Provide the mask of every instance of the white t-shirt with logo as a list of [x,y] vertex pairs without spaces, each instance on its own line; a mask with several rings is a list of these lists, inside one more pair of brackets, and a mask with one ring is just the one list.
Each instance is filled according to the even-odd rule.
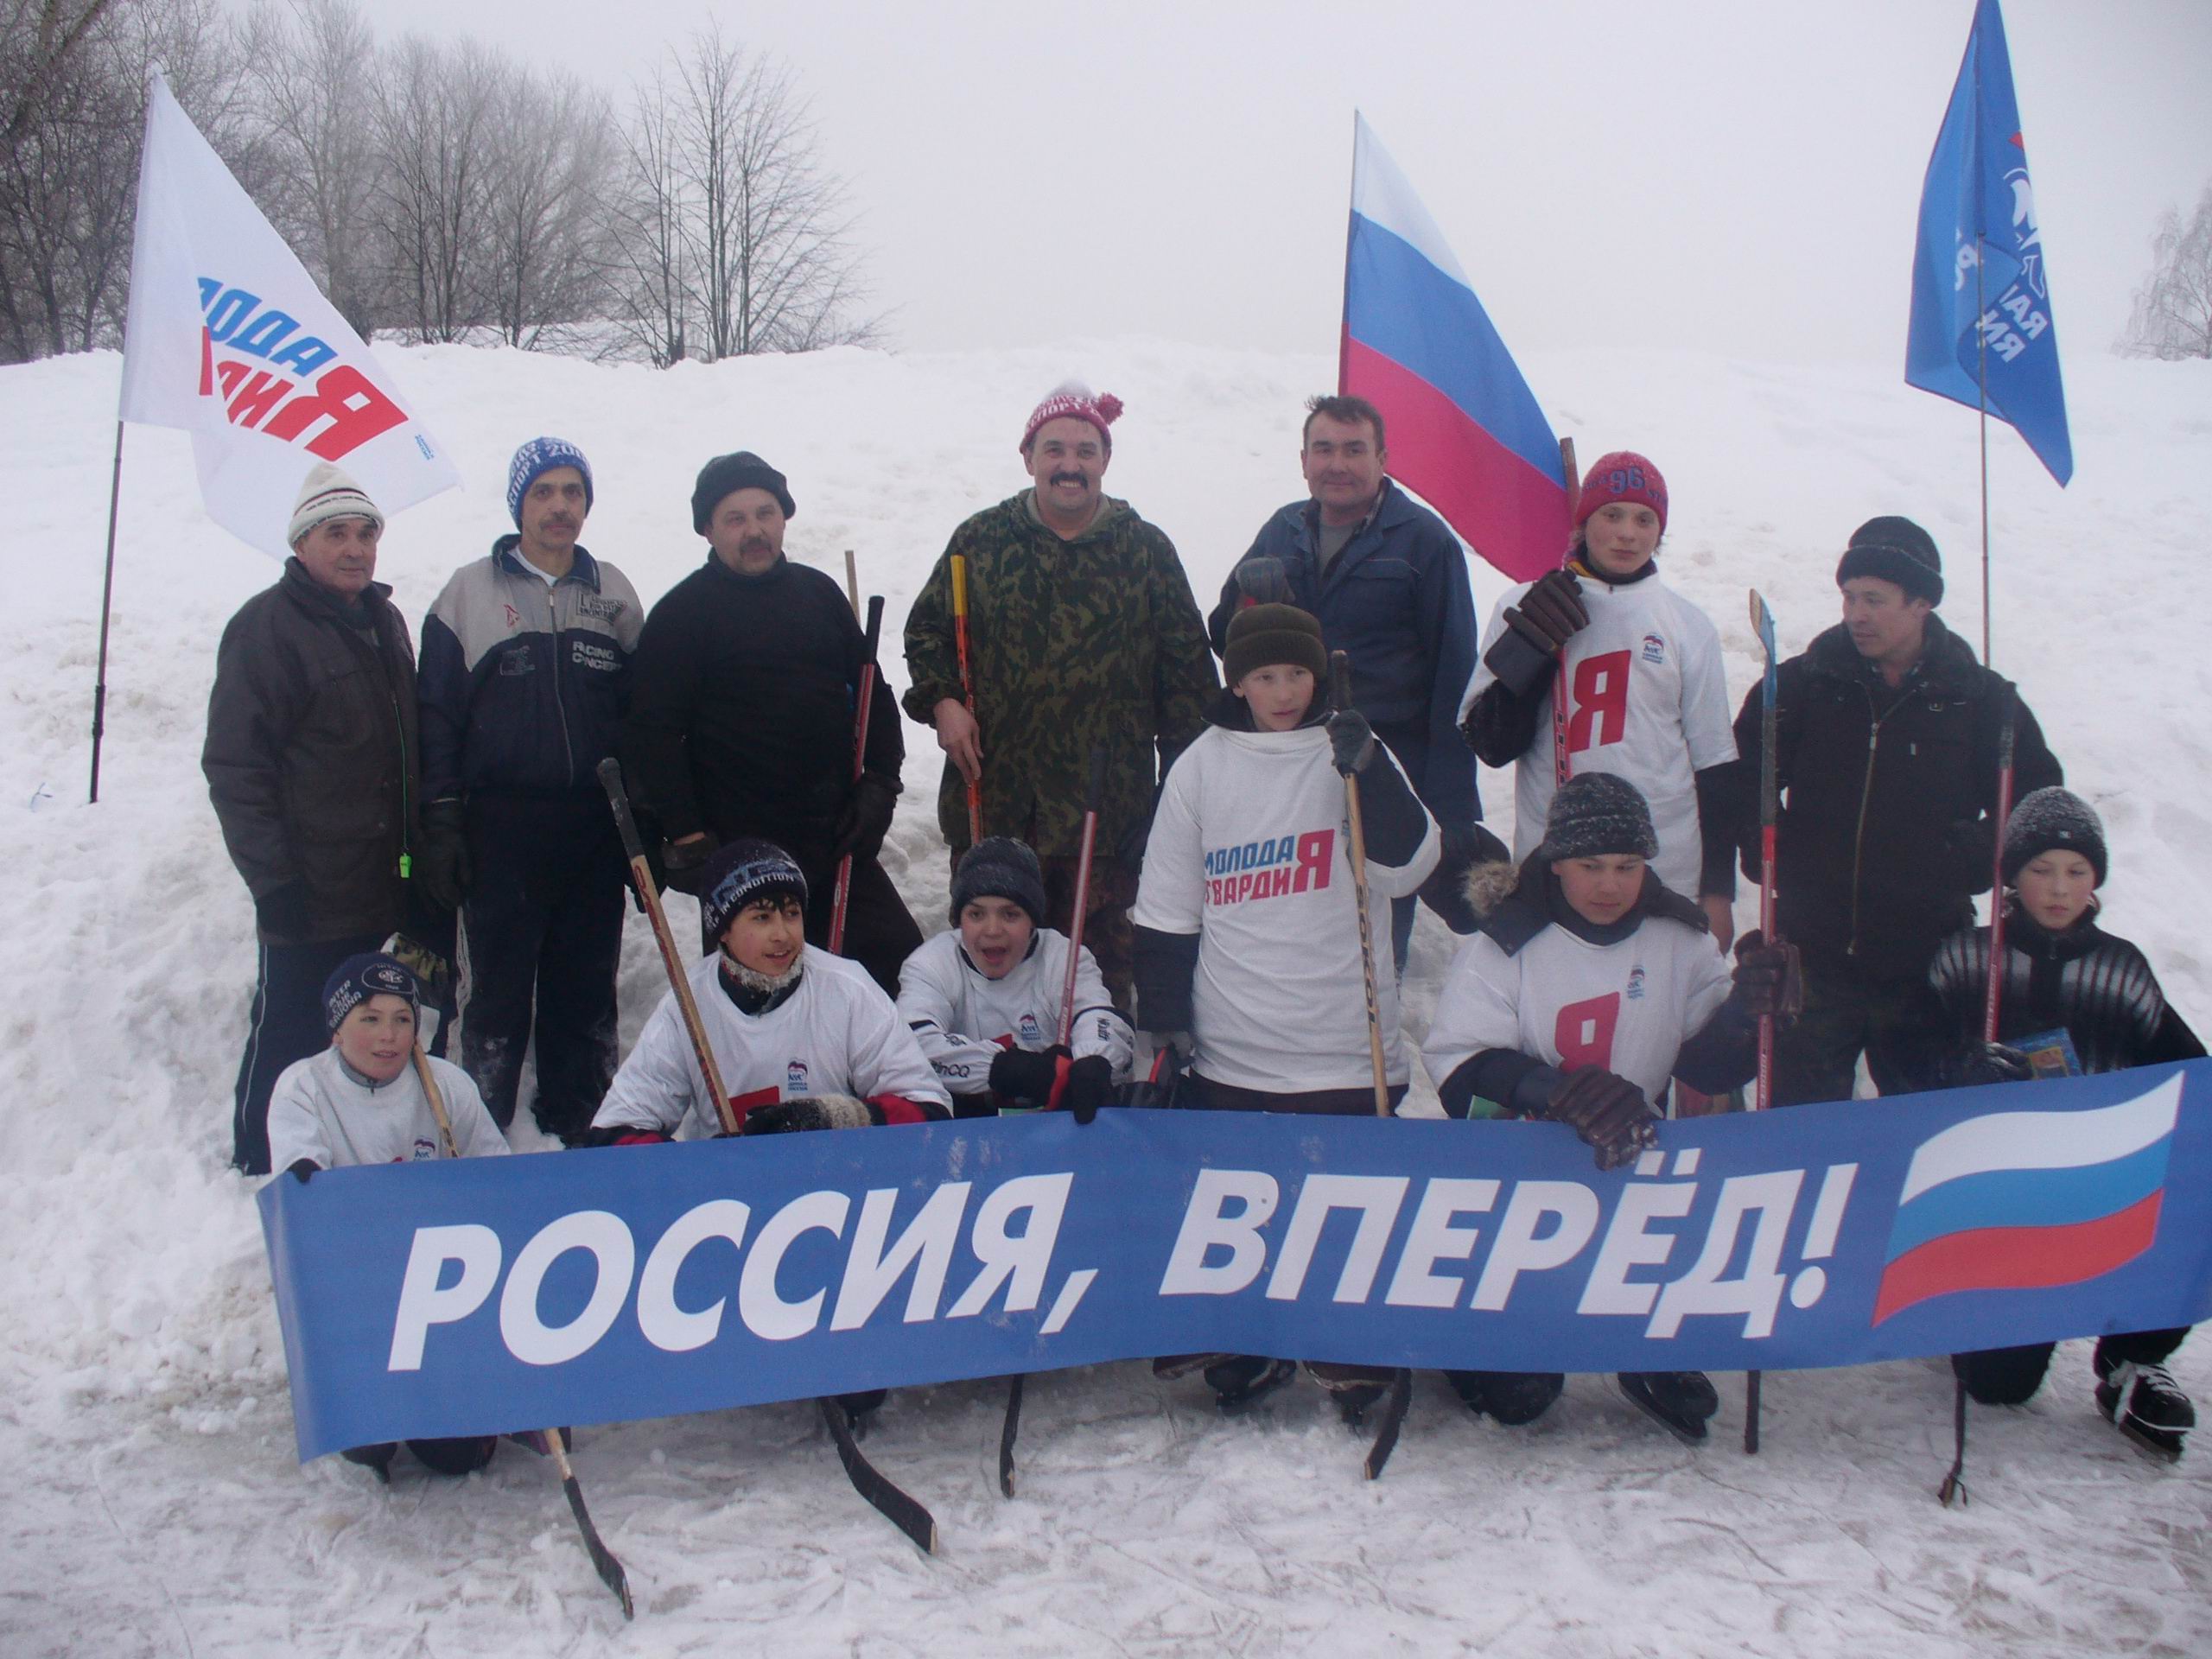
[[[837,1094],[864,1099],[887,1093],[950,1114],[950,1098],[888,997],[858,965],[810,945],[804,947],[799,985],[785,1001],[760,1015],[745,1015],[733,1004],[719,982],[719,951],[699,959],[687,976],[711,1050],[740,1124],[752,1107],[803,1096]],[[673,992],[664,994],[619,1071],[594,1120],[594,1127],[622,1126],[703,1139],[721,1132],[720,1118],[702,1074]]]
[[1712,935],[1671,918],[1648,916],[1631,935],[1611,944],[1594,944],[1554,923],[1510,957],[1486,933],[1477,933],[1463,945],[1448,971],[1422,1051],[1423,1062],[1438,1087],[1473,1055],[1493,1048],[1518,1052],[1567,1071],[1594,1065],[1634,1083],[1655,1104],[1669,1081],[1681,1046],[1709,1022],[1730,995],[1733,976]]
[[[334,1046],[285,1068],[272,1089],[267,1121],[272,1169],[281,1173],[303,1157],[327,1169],[371,1164],[437,1160],[444,1153],[434,1116],[412,1064],[387,1084],[369,1085],[343,1066]],[[511,1148],[484,1105],[475,1084],[464,1071],[443,1060],[430,1057],[427,1062],[444,1103],[460,1157],[505,1154]]]
[[[1570,683],[1568,737],[1571,773],[1605,770],[1636,783],[1649,804],[1660,850],[1652,865],[1667,887],[1687,897],[1699,896],[1702,850],[1694,773],[1738,757],[1718,634],[1705,613],[1653,575],[1621,587],[1576,574],[1590,621],[1565,647]],[[1541,842],[1554,787],[1551,677],[1545,682],[1537,741],[1516,765],[1515,860],[1525,861]],[[1507,626],[1503,615],[1534,584],[1513,587],[1498,603],[1482,639],[1480,654],[1485,655]],[[1478,664],[1460,714],[1497,678],[1485,664]]]
[[[1195,1071],[1206,1079],[1258,1091],[1291,1093],[1359,1087],[1371,1083],[1357,906],[1350,862],[1344,780],[1334,769],[1326,731],[1316,726],[1286,733],[1238,732],[1211,726],[1178,758],[1167,778],[1147,844],[1133,923],[1165,932],[1200,935],[1192,1006]],[[1389,899],[1414,893],[1438,864],[1440,837],[1430,819],[1419,848],[1403,867],[1367,861],[1370,923],[1378,957],[1378,1002],[1389,1083],[1406,1083],[1410,1071],[1399,1039],[1396,988],[1389,956]],[[1387,747],[1378,743],[1371,765],[1397,766]]]
[[[1036,928],[1029,954],[1001,979],[989,979],[967,957],[957,926],[925,941],[902,965],[897,1007],[943,1083],[954,1093],[977,1094],[986,1090],[991,1060],[1007,1047],[1038,1052],[1056,1044],[1070,940],[1055,929]],[[1078,962],[1070,1049],[1076,1059],[1100,1054],[1109,1060],[1116,1084],[1128,1080],[1135,1042],[1128,1023],[1114,1006],[1090,950],[1083,947]]]

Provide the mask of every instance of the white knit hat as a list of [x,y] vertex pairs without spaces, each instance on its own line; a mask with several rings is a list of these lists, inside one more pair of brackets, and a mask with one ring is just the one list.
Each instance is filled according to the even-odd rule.
[[295,547],[319,524],[341,518],[364,518],[381,531],[386,520],[353,478],[333,463],[319,461],[308,475],[297,499],[287,531],[287,542]]

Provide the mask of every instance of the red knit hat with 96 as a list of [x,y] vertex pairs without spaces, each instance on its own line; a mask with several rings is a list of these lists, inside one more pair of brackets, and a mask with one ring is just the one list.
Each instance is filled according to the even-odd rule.
[[1668,513],[1668,491],[1662,476],[1648,459],[1634,452],[1620,451],[1600,455],[1585,473],[1573,523],[1579,530],[1599,508],[1617,501],[1634,502],[1649,506],[1656,514],[1661,532],[1664,532]]
[[1035,407],[1029,417],[1018,450],[1026,456],[1039,429],[1051,420],[1065,417],[1084,420],[1096,428],[1109,454],[1111,448],[1110,425],[1122,411],[1122,402],[1112,393],[1095,394],[1081,384],[1069,381],[1058,387]]

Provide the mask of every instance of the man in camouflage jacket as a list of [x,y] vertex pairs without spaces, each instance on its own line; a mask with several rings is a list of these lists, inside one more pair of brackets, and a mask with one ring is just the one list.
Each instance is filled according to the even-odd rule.
[[[1111,454],[1108,425],[1121,412],[1119,399],[1064,386],[1033,410],[1020,448],[1034,486],[960,525],[910,609],[904,639],[911,683],[903,704],[910,717],[933,727],[947,755],[938,815],[955,863],[969,845],[967,780],[980,779],[982,831],[1027,840],[1043,861],[1052,925],[1070,927],[1090,752],[1102,746],[1108,754],[1084,936],[1117,1002],[1128,1006],[1131,968],[1128,914],[1158,779],[1198,732],[1218,683],[1199,613],[1173,543],[1122,501],[1103,496],[1099,486]],[[975,719],[964,703],[952,607],[950,559],[965,557]]]

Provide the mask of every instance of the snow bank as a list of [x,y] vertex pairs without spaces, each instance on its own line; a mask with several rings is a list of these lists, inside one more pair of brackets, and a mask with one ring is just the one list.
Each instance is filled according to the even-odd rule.
[[[1463,1644],[1531,1653],[2205,1650],[2212,1451],[2155,1473],[2090,1418],[2086,1354],[2071,1344],[2034,1406],[1977,1416],[1972,1510],[1933,1504],[1948,1432],[1948,1372],[1937,1363],[1775,1379],[1762,1459],[1739,1459],[1732,1378],[1714,1446],[1683,1452],[1591,1378],[1532,1433],[1475,1421],[1426,1377],[1397,1462],[1373,1489],[1319,1402],[1296,1395],[1268,1421],[1217,1424],[1194,1384],[1163,1389],[1133,1365],[1043,1377],[1031,1391],[1023,1498],[1003,1504],[989,1489],[997,1393],[967,1384],[898,1395],[874,1452],[939,1511],[948,1555],[923,1562],[849,1493],[806,1409],[795,1406],[592,1432],[578,1465],[642,1604],[625,1651],[673,1654],[742,1634],[782,1652],[1433,1652]],[[83,804],[118,358],[108,353],[0,370],[0,474],[15,520],[5,569],[23,636],[0,673],[0,855],[21,906],[0,961],[0,1436],[13,1491],[0,1525],[18,1563],[0,1614],[9,1652],[569,1651],[601,1645],[612,1614],[575,1545],[550,1471],[518,1452],[466,1484],[376,1488],[360,1470],[293,1465],[282,1361],[248,1186],[226,1171],[230,1092],[253,969],[250,905],[224,855],[196,760],[217,635],[276,567],[206,520],[182,435],[134,429],[126,453],[101,804]],[[1024,483],[1014,448],[1028,407],[1071,372],[1126,399],[1109,486],[1175,537],[1203,606],[1269,510],[1297,494],[1300,401],[1333,378],[1330,361],[1123,340],[1017,353],[903,356],[855,350],[661,372],[461,347],[388,352],[388,361],[470,486],[397,518],[378,570],[416,621],[450,570],[505,529],[504,465],[517,442],[550,430],[584,447],[599,486],[587,544],[622,566],[650,602],[702,557],[687,502],[701,461],[752,447],[788,472],[798,505],[788,550],[839,575],[850,547],[891,637],[953,525]],[[2186,1014],[2212,1025],[2207,956],[2206,606],[2193,579],[2212,513],[2212,367],[2091,359],[2073,369],[2076,483],[2059,492],[2005,428],[1992,428],[1996,652],[2111,836],[2110,925],[2144,945]],[[1670,481],[1669,577],[1715,618],[1738,696],[1756,671],[1744,589],[1764,593],[1791,652],[1834,618],[1836,552],[1863,518],[1902,512],[1928,525],[1946,556],[1952,626],[1980,638],[1975,416],[1876,374],[1592,348],[1524,365],[1581,454],[1643,448]],[[907,792],[885,858],[918,917],[941,914],[947,879],[932,821],[938,751],[909,725]],[[633,922],[622,969],[626,1046],[662,987],[648,936]],[[1413,1033],[1425,1026],[1451,944],[1426,916],[1406,986]],[[2183,1351],[2183,1382],[2212,1397],[2212,1359]],[[1485,776],[1493,813],[1510,814],[1510,785]],[[1502,584],[1475,571],[1484,615]]]

